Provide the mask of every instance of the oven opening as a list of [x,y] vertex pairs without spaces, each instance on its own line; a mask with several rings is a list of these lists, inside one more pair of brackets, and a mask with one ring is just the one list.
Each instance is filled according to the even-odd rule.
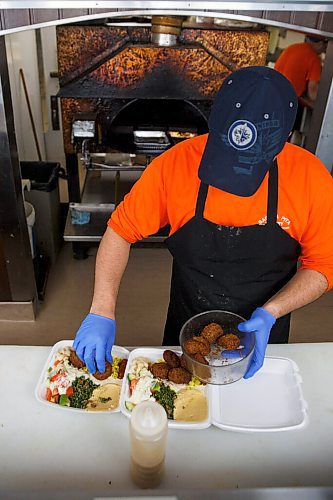
[[208,132],[207,119],[199,104],[182,100],[158,99],[139,99],[125,104],[112,121],[106,133],[105,142],[113,149],[129,153],[141,153],[158,154],[181,141]]

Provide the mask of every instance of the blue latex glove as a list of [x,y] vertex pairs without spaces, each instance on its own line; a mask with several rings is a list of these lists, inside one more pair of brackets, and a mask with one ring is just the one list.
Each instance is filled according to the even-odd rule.
[[238,325],[238,329],[243,332],[253,332],[255,335],[255,345],[253,357],[249,367],[243,378],[247,379],[251,377],[263,366],[265,353],[271,329],[276,322],[276,318],[263,308],[256,308],[251,317],[248,321],[243,322]]
[[104,373],[105,371],[105,359],[111,363],[112,361],[111,351],[115,340],[115,328],[116,324],[115,320],[106,317],[91,313],[89,313],[82,323],[76,335],[73,346],[79,358],[86,363],[88,370],[92,373],[96,373],[96,365],[99,372]]

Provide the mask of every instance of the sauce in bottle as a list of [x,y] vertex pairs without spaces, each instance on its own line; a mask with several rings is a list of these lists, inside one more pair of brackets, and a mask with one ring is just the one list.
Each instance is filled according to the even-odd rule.
[[130,421],[131,453],[131,476],[136,485],[142,488],[152,488],[157,486],[163,477],[167,432],[168,426],[166,413],[163,407],[158,403],[151,401],[146,401],[139,404],[133,409]]

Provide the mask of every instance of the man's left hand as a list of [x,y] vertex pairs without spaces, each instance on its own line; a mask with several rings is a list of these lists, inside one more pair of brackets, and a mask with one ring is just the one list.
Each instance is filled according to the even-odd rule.
[[262,366],[264,362],[265,353],[271,330],[276,321],[276,318],[263,308],[256,308],[251,317],[248,321],[243,322],[238,325],[238,329],[242,332],[253,332],[255,335],[255,346],[252,360],[244,378],[247,379],[253,376]]

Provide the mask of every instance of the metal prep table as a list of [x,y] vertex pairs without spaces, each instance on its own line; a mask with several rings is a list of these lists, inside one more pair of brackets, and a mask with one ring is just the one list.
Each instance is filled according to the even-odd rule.
[[[0,498],[58,498],[89,498],[111,496],[125,492],[136,493],[129,476],[129,438],[127,418],[121,414],[74,414],[56,407],[51,408],[38,402],[34,396],[34,389],[49,352],[50,347],[0,346],[1,395],[0,426]],[[159,493],[187,492],[189,496],[181,496],[177,498],[201,498],[223,498],[212,494],[230,489],[235,492],[248,488],[280,488],[313,487],[321,490],[309,490],[310,496],[295,496],[291,498],[331,498],[333,489],[321,489],[333,486],[333,362],[333,347],[333,343],[274,345],[268,346],[268,355],[292,358],[298,365],[303,381],[302,391],[309,407],[309,424],[304,430],[266,433],[238,433],[224,431],[214,427],[198,431],[169,429],[165,474]],[[268,498],[267,494],[260,497],[254,494],[249,496],[231,498]],[[319,491],[320,495],[328,492],[328,496],[315,496]],[[289,498],[284,489],[284,499]]]
[[[71,202],[64,232],[64,240],[70,242],[76,243],[89,242],[99,242],[105,232],[108,219],[115,208],[138,179],[152,159],[151,155],[116,153],[94,153],[90,155],[90,167],[86,169],[86,173],[82,191],[81,203]],[[73,209],[78,211],[90,213],[90,222],[81,225],[72,223],[71,212]],[[166,236],[165,232],[161,231],[156,234],[151,236],[141,241],[153,243],[163,242]]]

